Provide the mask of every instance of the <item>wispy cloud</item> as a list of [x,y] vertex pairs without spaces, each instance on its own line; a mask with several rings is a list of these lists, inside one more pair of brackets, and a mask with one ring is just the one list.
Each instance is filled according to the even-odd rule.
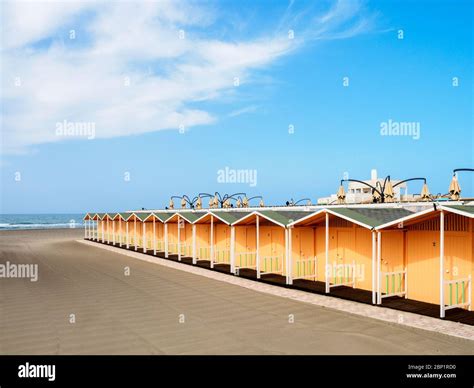
[[228,114],[229,117],[234,117],[249,113],[251,113],[255,112],[258,108],[258,106],[256,105],[252,105],[236,110],[233,111]]
[[[218,9],[198,3],[169,1],[149,2],[63,2],[5,2],[2,16],[3,42],[2,97],[3,153],[28,152],[34,145],[65,140],[65,136],[57,136],[55,123],[65,121],[94,122],[98,139],[140,134],[154,131],[212,124],[218,119],[212,112],[192,107],[195,101],[214,101],[225,92],[235,87],[235,79],[244,84],[253,70],[264,67],[302,47],[307,41],[319,39],[344,38],[358,34],[370,28],[367,16],[362,15],[358,2],[337,2],[327,7],[326,13],[315,15],[312,9],[295,10],[291,3],[272,33],[256,30],[252,38],[225,40],[212,36],[213,27],[224,22]],[[298,33],[295,39],[288,39],[288,28],[298,26]],[[251,106],[231,113],[231,117],[251,111]]]

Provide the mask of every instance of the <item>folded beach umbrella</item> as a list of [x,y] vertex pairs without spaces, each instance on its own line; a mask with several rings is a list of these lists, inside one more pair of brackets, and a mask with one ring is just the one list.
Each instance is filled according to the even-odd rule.
[[244,196],[242,204],[242,208],[243,207],[247,208],[249,205],[249,201],[247,197],[248,196]]
[[345,192],[343,185],[341,184],[338,190],[337,195],[337,200],[339,204],[344,204],[345,202],[346,195]]
[[424,183],[424,184],[421,191],[420,195],[422,200],[429,200],[431,199],[431,195],[429,191],[428,187],[426,183]]
[[196,209],[202,209],[202,200],[200,196],[199,196],[196,203]]
[[378,191],[374,189],[372,193],[374,202],[380,202],[381,196],[381,195]]
[[264,207],[264,204],[263,199],[261,199],[259,205],[260,207]]
[[460,186],[457,179],[457,177],[454,173],[452,180],[450,184],[449,190],[450,196],[452,200],[458,200],[460,196],[461,190]]
[[393,202],[394,194],[393,187],[390,180],[387,180],[384,190],[384,198],[385,202]]
[[172,199],[170,199],[169,205],[169,209],[174,209],[174,203]]
[[186,201],[184,197],[181,199],[181,208],[186,208]]

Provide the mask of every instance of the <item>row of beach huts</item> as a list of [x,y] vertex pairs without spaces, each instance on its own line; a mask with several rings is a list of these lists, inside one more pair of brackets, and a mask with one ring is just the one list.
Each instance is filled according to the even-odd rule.
[[445,316],[447,310],[456,309],[472,310],[472,281],[474,266],[474,203],[458,201],[427,202],[350,205],[266,207],[256,208],[143,210],[114,213],[89,213],[85,215],[85,239],[109,244],[165,258],[173,257],[179,261],[187,260],[193,264],[207,263],[210,268],[222,267],[231,274],[238,275],[243,271],[254,271],[255,278],[263,279],[267,276],[280,276],[289,287],[296,281],[321,282],[327,295],[341,286],[371,292],[372,304],[383,304],[386,298],[407,299],[438,305],[440,318]]

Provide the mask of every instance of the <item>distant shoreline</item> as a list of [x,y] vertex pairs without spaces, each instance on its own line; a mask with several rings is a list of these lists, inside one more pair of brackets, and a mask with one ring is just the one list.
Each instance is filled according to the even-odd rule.
[[47,227],[41,228],[37,228],[2,228],[0,229],[0,233],[7,232],[9,233],[14,232],[43,232],[74,231],[81,232],[83,235],[84,231],[83,227],[77,227],[73,228],[65,227]]
[[0,214],[0,230],[34,230],[43,229],[84,228],[83,214],[68,213],[64,214]]

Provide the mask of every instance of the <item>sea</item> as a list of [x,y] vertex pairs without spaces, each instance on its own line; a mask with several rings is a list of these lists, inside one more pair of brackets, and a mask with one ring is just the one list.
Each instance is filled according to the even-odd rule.
[[0,214],[0,230],[10,230],[33,229],[43,229],[66,228],[83,228],[84,224],[83,220],[84,214]]

